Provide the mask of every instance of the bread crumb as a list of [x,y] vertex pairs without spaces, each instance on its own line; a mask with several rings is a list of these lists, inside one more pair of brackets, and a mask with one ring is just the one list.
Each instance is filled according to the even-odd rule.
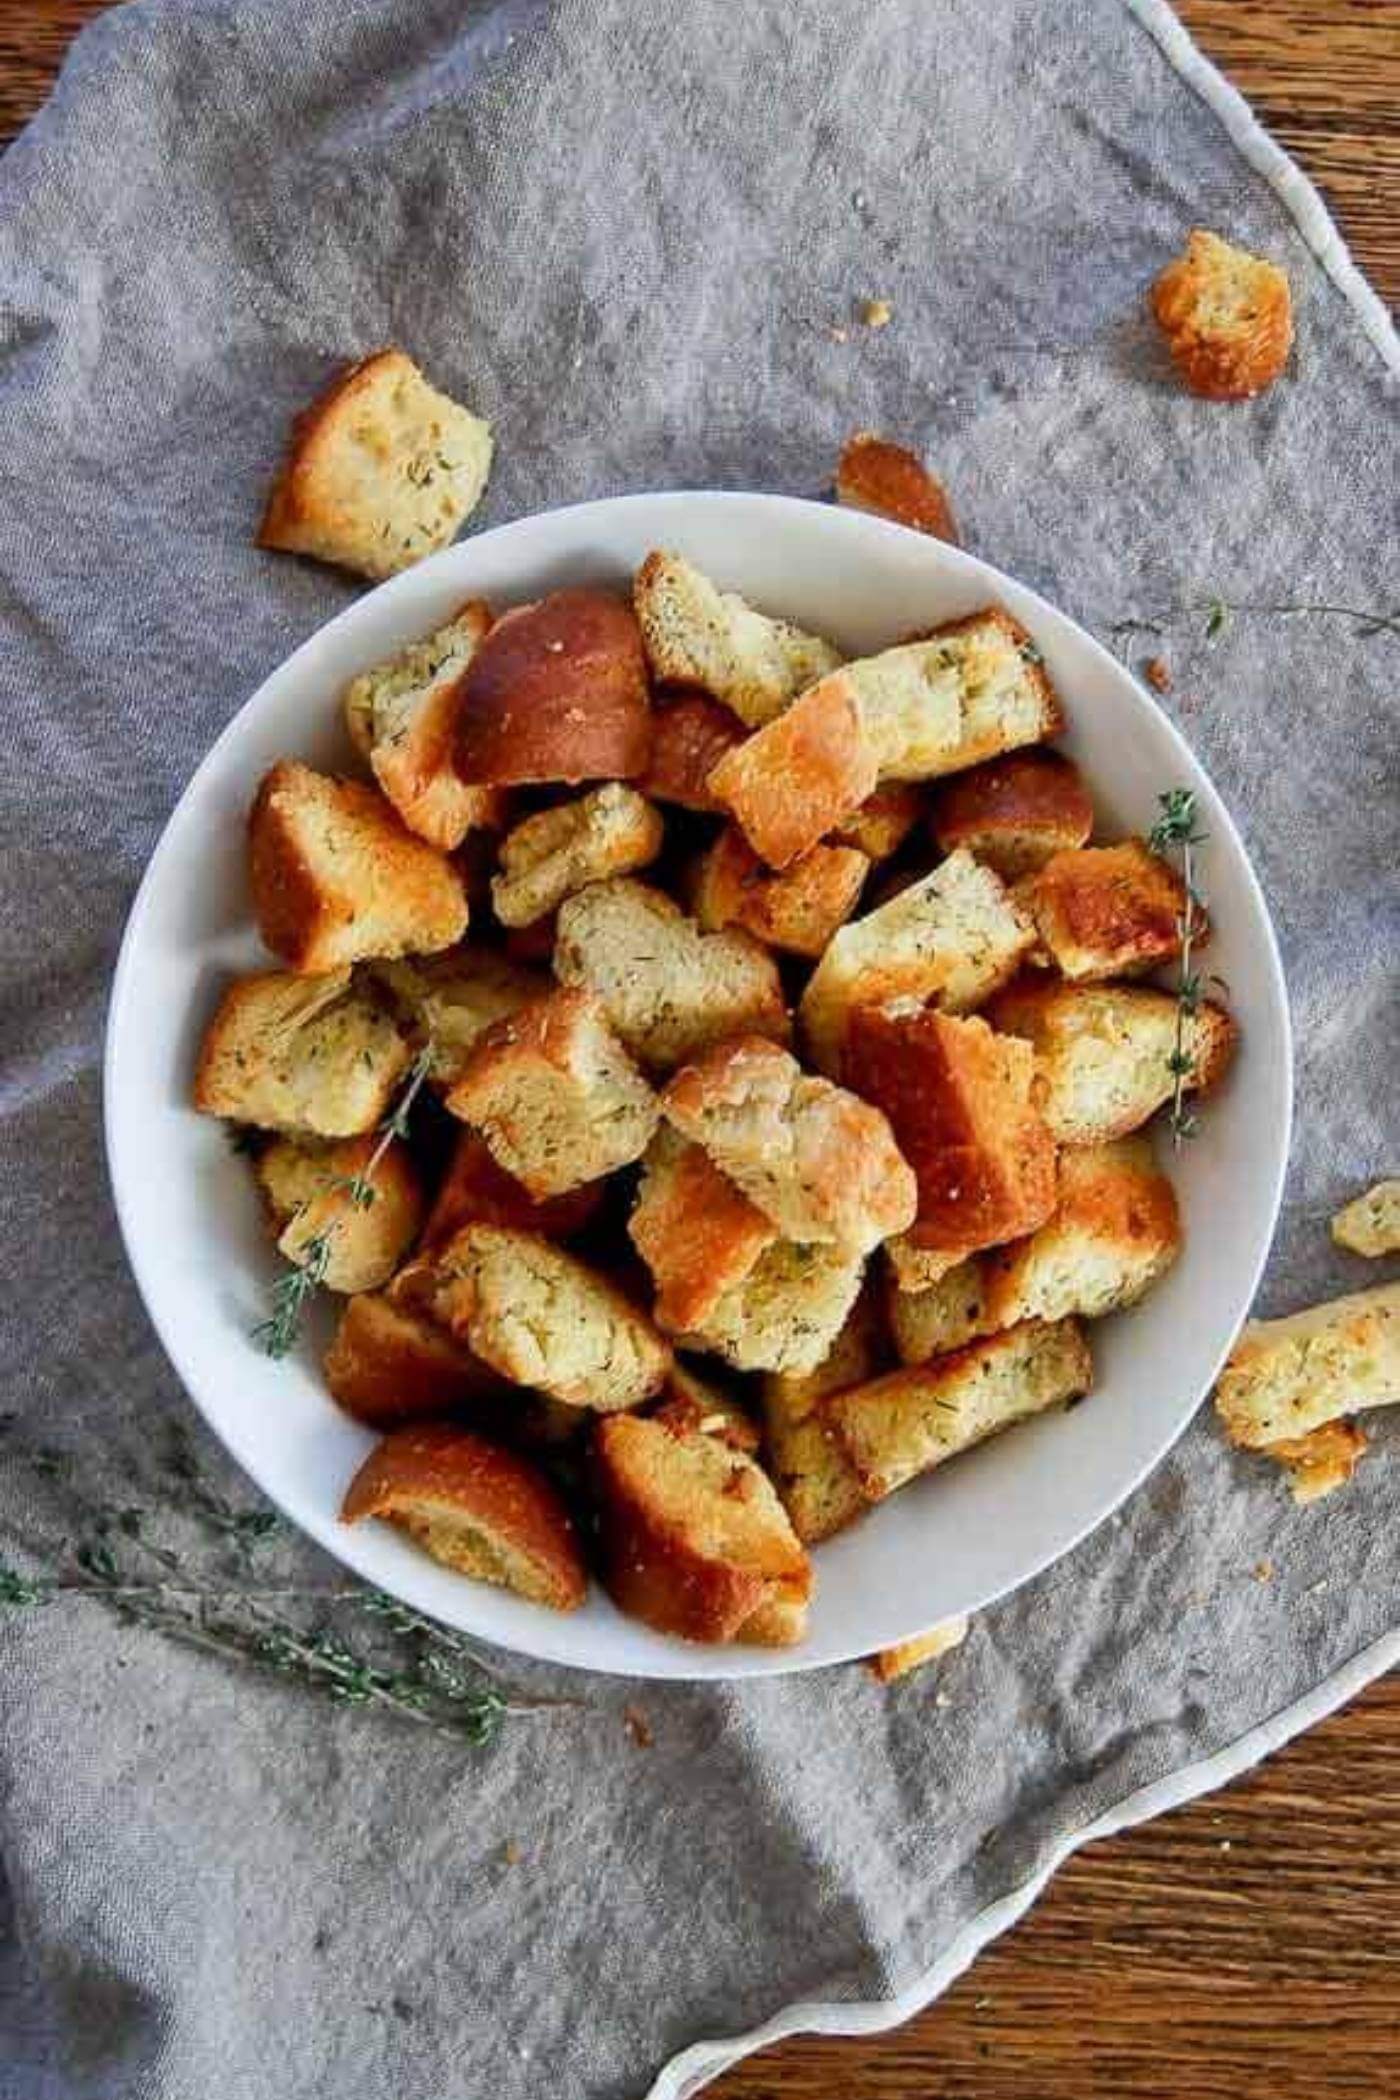
[[524,1858],[523,1850],[515,1839],[508,1839],[503,1843],[501,1856],[503,1865],[511,1867],[521,1864]]
[[1144,675],[1148,683],[1156,691],[1164,694],[1172,690],[1172,679],[1170,669],[1164,658],[1159,655],[1147,660],[1144,666]]
[[881,297],[863,299],[860,308],[860,318],[863,324],[872,329],[879,329],[889,325],[893,317],[893,309],[889,301]]
[[848,341],[849,331],[845,328],[837,326],[830,326],[826,332],[829,340],[835,344],[844,344]]
[[632,1743],[638,1750],[646,1750],[652,1747],[654,1740],[653,1732],[646,1715],[638,1706],[629,1704],[623,1711],[623,1725]]
[[1267,1559],[1261,1559],[1254,1566],[1251,1572],[1255,1580],[1261,1583],[1266,1583],[1272,1580],[1274,1572],[1273,1563]]

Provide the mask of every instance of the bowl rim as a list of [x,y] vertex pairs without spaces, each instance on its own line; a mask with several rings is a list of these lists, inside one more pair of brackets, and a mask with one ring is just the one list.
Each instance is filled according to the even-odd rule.
[[[319,653],[328,638],[361,619],[370,603],[383,607],[413,592],[422,576],[451,566],[488,540],[501,547],[547,520],[563,525],[629,509],[724,507],[822,519],[824,528],[863,540],[926,541],[926,536],[875,514],[803,497],[754,490],[682,488],[633,491],[532,511],[459,541],[355,597],[276,662],[233,712],[169,807],[128,912],[110,984],[102,1061],[102,1118],[107,1174],[127,1262],[151,1328],[190,1402],[226,1451],[287,1520],[365,1583],[396,1593],[384,1570],[368,1568],[359,1533],[287,1504],[273,1474],[210,1412],[176,1330],[155,1310],[160,1300],[151,1251],[133,1223],[117,1104],[117,1082],[140,947],[179,812],[217,767],[269,685]],[[1177,757],[1204,781],[1216,805],[1211,822],[1222,822],[1264,937],[1265,986],[1277,1026],[1282,1117],[1265,1200],[1258,1209],[1258,1236],[1242,1318],[1254,1303],[1275,1236],[1292,1146],[1295,1074],[1291,1011],[1276,929],[1250,855],[1220,791],[1181,731],[1124,663],[1084,625],[1033,587],[960,546],[937,542],[939,558],[965,580],[983,585],[995,596],[1010,590],[1055,622],[1065,622],[1105,669],[1151,712]],[[871,1653],[871,1641],[852,1639],[813,1657],[804,1644],[778,1649],[698,1645],[657,1635],[661,1648],[643,1662],[607,1663],[571,1653],[572,1616],[540,1608],[533,1614],[528,1642],[465,1628],[468,1637],[506,1654],[623,1680],[717,1683],[799,1674],[860,1659]],[[1097,1513],[1074,1525],[1016,1576],[998,1584],[967,1609],[978,1613],[1034,1581],[1116,1513],[1188,1430],[1234,1343],[1233,1333],[1218,1348],[1209,1378],[1171,1426],[1163,1429]]]

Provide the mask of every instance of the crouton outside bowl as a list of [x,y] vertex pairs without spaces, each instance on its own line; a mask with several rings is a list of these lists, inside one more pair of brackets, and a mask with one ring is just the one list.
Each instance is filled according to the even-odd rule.
[[[106,1125],[111,1177],[130,1262],[156,1330],[186,1389],[227,1448],[284,1513],[357,1574],[457,1629],[508,1650],[626,1676],[729,1678],[811,1669],[907,1641],[1028,1581],[1114,1511],[1180,1434],[1207,1392],[1252,1300],[1274,1227],[1291,1132],[1291,1047],[1284,984],[1266,907],[1234,825],[1199,763],[1156,704],[1106,650],[1043,599],[962,551],[859,512],[762,494],[674,493],[616,498],[523,519],[455,546],[360,598],[275,670],[214,745],[173,812],[134,903],[113,987],[106,1058]],[[478,596],[505,608],[567,583],[624,583],[653,547],[672,547],[754,602],[861,654],[995,600],[1029,628],[1070,711],[1066,748],[1085,769],[1105,829],[1145,832],[1164,788],[1194,788],[1209,841],[1203,863],[1214,931],[1208,966],[1228,983],[1243,1042],[1231,1076],[1203,1108],[1200,1136],[1170,1161],[1187,1232],[1181,1261],[1145,1303],[1092,1329],[1097,1383],[1082,1405],[1023,1425],[933,1472],[815,1551],[816,1587],[809,1638],[796,1649],[691,1647],[621,1616],[596,1584],[584,1608],[565,1616],[449,1572],[385,1525],[340,1525],[340,1499],[373,1438],[332,1403],[319,1374],[332,1308],[316,1309],[293,1356],[274,1363],[249,1341],[279,1261],[263,1230],[254,1182],[220,1125],[188,1105],[195,1050],[223,978],[260,961],[246,892],[245,815],[262,773],[279,757],[350,766],[338,702],[346,681]]]

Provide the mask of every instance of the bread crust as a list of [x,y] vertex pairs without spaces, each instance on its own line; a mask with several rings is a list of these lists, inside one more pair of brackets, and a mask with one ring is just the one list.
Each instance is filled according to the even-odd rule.
[[571,586],[499,618],[458,680],[454,764],[463,782],[496,786],[540,782],[580,783],[591,780],[627,780],[645,772],[651,752],[651,709],[642,637],[629,605],[607,592]]
[[855,810],[835,827],[830,835],[831,843],[850,846],[864,853],[870,862],[879,862],[893,855],[919,821],[925,806],[923,791],[917,783],[892,782],[879,787]]
[[672,1131],[662,1131],[651,1148],[627,1230],[650,1271],[657,1290],[653,1316],[664,1330],[677,1335],[701,1329],[725,1294],[743,1282],[765,1250],[778,1239],[777,1228],[711,1160],[699,1145],[682,1140]]
[[441,1415],[512,1392],[507,1383],[444,1332],[406,1305],[383,1293],[363,1293],[348,1299],[323,1365],[328,1391],[344,1410],[370,1427],[387,1429]]
[[[1086,982],[1144,973],[1174,959],[1181,951],[1181,922],[1187,902],[1179,874],[1137,838],[1109,846],[1080,848],[1053,855],[1037,872],[1018,886],[1016,895],[1034,920],[1038,934],[1063,976],[1070,982]],[[1200,949],[1209,939],[1209,923],[1198,905],[1193,914],[1193,945]]]
[[601,1183],[588,1183],[540,1201],[496,1162],[483,1136],[465,1128],[458,1136],[449,1165],[425,1224],[422,1245],[426,1253],[436,1252],[469,1223],[489,1224],[537,1234],[552,1240],[568,1240],[585,1230],[596,1214],[605,1194]]
[[682,691],[658,695],[652,718],[653,734],[650,761],[637,786],[651,799],[674,804],[701,814],[719,814],[723,807],[709,786],[710,775],[723,757],[743,742],[748,732],[736,715],[707,694],[699,691]]
[[867,1668],[879,1683],[888,1684],[899,1680],[926,1664],[956,1649],[965,1640],[970,1624],[968,1617],[963,1615],[940,1623],[923,1635],[880,1651],[867,1658]]
[[838,466],[834,488],[839,504],[872,513],[955,546],[962,543],[945,486],[912,451],[869,431],[857,431],[845,443]]
[[819,843],[826,833],[856,811],[877,787],[878,755],[864,732],[858,699],[831,678],[808,689],[781,715],[722,758],[709,777],[710,791],[736,820],[755,853],[772,868],[785,869]]
[[1033,747],[1001,756],[945,781],[936,792],[931,813],[932,831],[941,850],[950,854],[962,846],[1010,882],[1037,871],[1055,853],[1085,845],[1093,832],[1093,804],[1076,765],[1060,754]]
[[1357,1423],[1339,1420],[1321,1425],[1306,1434],[1271,1445],[1264,1454],[1285,1468],[1294,1502],[1304,1507],[1347,1484],[1369,1444],[1365,1433]]
[[673,1361],[662,1389],[662,1400],[651,1418],[685,1434],[703,1434],[713,1436],[735,1449],[752,1456],[758,1452],[761,1440],[758,1424],[738,1400],[679,1360]]
[[780,873],[767,869],[734,826],[726,826],[700,859],[692,904],[701,927],[708,932],[736,924],[768,947],[814,960],[820,957],[836,930],[847,920],[857,904],[870,864],[865,854],[851,847],[821,843]]
[[1151,307],[1179,373],[1190,391],[1213,401],[1248,400],[1272,385],[1284,371],[1293,340],[1292,303],[1289,281],[1281,269],[1201,228],[1190,232],[1184,253],[1167,265],[1153,285]]

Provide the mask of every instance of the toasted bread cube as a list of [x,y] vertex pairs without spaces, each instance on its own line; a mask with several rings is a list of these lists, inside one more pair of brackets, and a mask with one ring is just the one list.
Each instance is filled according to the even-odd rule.
[[462,779],[497,786],[543,782],[567,783],[634,778],[647,768],[651,745],[651,708],[642,638],[629,606],[610,592],[570,587],[504,614],[459,675],[454,750],[456,768]]
[[193,1103],[197,1110],[270,1130],[329,1138],[349,1137],[372,1129],[384,1118],[396,1085],[411,1061],[410,1048],[390,1019],[341,971],[314,978],[274,972],[241,977],[228,986],[203,1038],[193,1087]]
[[305,975],[333,970],[364,958],[426,953],[450,947],[465,931],[469,909],[461,880],[447,859],[409,832],[378,793],[358,782],[332,779],[294,761],[281,761],[264,776],[250,815],[250,883],[259,930],[267,946],[294,970]]
[[909,1235],[914,1245],[943,1258],[948,1269],[971,1253],[1035,1231],[1051,1216],[1056,1200],[1055,1147],[1033,1100],[1034,1057],[1026,1043],[996,1035],[980,1018],[960,1019],[927,1009],[910,1012],[887,1008],[856,1010],[847,1054],[851,1083],[862,1096],[883,1109],[918,1182],[918,1214]]
[[801,1637],[804,1608],[812,1586],[811,1565],[761,1467],[719,1439],[636,1416],[614,1416],[598,1425],[594,1447],[605,1583],[620,1609],[665,1633],[704,1642],[747,1641],[787,1644]]
[[479,1036],[445,1101],[450,1112],[480,1129],[498,1163],[536,1199],[553,1197],[628,1165],[644,1153],[660,1117],[656,1097],[608,1026],[602,1003],[587,991],[559,989],[492,1024]]
[[920,1366],[906,1367],[827,1399],[821,1406],[870,1500],[882,1500],[911,1479],[1016,1422],[1079,1397],[1089,1390],[1093,1372],[1088,1347],[1078,1323],[1067,1320],[1056,1323],[1030,1321]]
[[859,702],[835,674],[802,694],[786,711],[724,756],[711,772],[709,786],[716,799],[735,819],[756,854],[772,868],[785,869],[815,847],[829,831],[852,816],[875,790],[879,772],[878,752],[864,730]]
[[671,1363],[671,1350],[649,1322],[612,1283],[540,1235],[474,1223],[466,1227],[436,1255],[432,1315],[501,1375],[576,1407],[604,1412],[635,1407],[659,1388]]
[[1345,1415],[1400,1402],[1400,1281],[1351,1294],[1280,1320],[1248,1322],[1237,1342],[1216,1387],[1216,1406],[1229,1440],[1245,1448],[1263,1449],[1302,1437]]
[[1359,1425],[1339,1419],[1323,1425],[1302,1436],[1271,1445],[1261,1454],[1281,1464],[1287,1473],[1294,1503],[1304,1507],[1348,1483],[1367,1447],[1367,1437]]
[[425,1206],[420,1178],[406,1145],[391,1140],[375,1159],[380,1140],[370,1134],[329,1143],[281,1137],[265,1148],[256,1161],[256,1171],[282,1255],[297,1267],[307,1261],[312,1243],[325,1235],[329,1251],[322,1279],[327,1289],[345,1293],[374,1292],[389,1281],[418,1235]]
[[574,801],[543,810],[523,821],[505,836],[500,853],[500,871],[491,883],[495,914],[504,927],[524,927],[556,911],[565,898],[593,882],[639,870],[657,857],[665,830],[659,814],[639,793],[613,781]]
[[414,643],[350,682],[343,701],[346,726],[357,750],[371,766],[377,782],[407,828],[444,851],[456,850],[474,828],[499,829],[505,818],[505,796],[497,789],[471,786],[457,778],[452,752],[456,712],[456,679],[491,626],[491,609],[481,601],[471,601],[425,641]]
[[[1108,847],[1085,847],[1056,854],[1017,888],[1017,899],[1032,916],[1038,935],[1062,975],[1073,983],[1146,973],[1180,954],[1182,920],[1188,901],[1178,873],[1136,838]],[[1193,908],[1194,946],[1203,946],[1210,932],[1203,912]]]
[[423,1230],[423,1248],[429,1254],[447,1243],[465,1225],[477,1223],[503,1226],[557,1240],[570,1239],[584,1230],[596,1214],[605,1192],[600,1182],[586,1183],[557,1196],[538,1201],[511,1175],[497,1163],[483,1135],[465,1128],[458,1135],[453,1153]]
[[685,1143],[673,1130],[662,1128],[649,1152],[628,1233],[650,1270],[656,1286],[655,1319],[668,1332],[683,1333],[703,1326],[725,1295],[744,1282],[765,1250],[778,1240],[777,1229],[713,1163],[699,1145]]
[[933,801],[932,826],[939,848],[947,854],[964,847],[1010,882],[1038,871],[1054,854],[1086,845],[1094,825],[1093,804],[1076,765],[1058,753],[1034,748],[1009,753],[952,778],[940,786]]
[[389,658],[370,667],[347,684],[341,703],[345,725],[356,751],[368,763],[375,747],[390,732],[398,704],[424,691],[445,669],[460,668],[469,661],[492,623],[491,607],[479,599],[465,602],[451,618],[425,638],[405,645]]
[[454,1411],[514,1390],[449,1335],[389,1293],[362,1293],[348,1300],[322,1368],[332,1397],[351,1415],[372,1427],[387,1429]]
[[[1120,985],[1077,986],[1027,976],[997,995],[987,1008],[987,1018],[998,1031],[1027,1039],[1036,1051],[1041,1113],[1057,1142],[1068,1145],[1093,1145],[1125,1136],[1140,1128],[1173,1094],[1178,1007],[1174,996],[1152,988]],[[1207,1092],[1221,1081],[1232,1059],[1237,1039],[1235,1023],[1224,1009],[1206,1001],[1185,1023],[1184,1052],[1192,1061],[1183,1083],[1188,1092]]]
[[876,1304],[868,1286],[859,1293],[826,1356],[807,1373],[770,1373],[762,1379],[761,1396],[769,1471],[798,1537],[808,1545],[833,1535],[863,1513],[868,1505],[856,1477],[822,1413],[819,1403],[835,1392],[869,1381],[882,1367],[884,1359]]
[[831,832],[831,842],[854,847],[874,863],[889,858],[902,844],[919,820],[924,808],[924,798],[918,784],[891,783],[878,788]]
[[966,1012],[982,1003],[1011,977],[1035,941],[1031,925],[996,875],[961,850],[870,913],[838,930],[808,983],[799,1008],[807,1047],[817,1067],[833,1078],[842,1078],[845,1043],[853,1011],[897,999],[934,1000],[949,1012]]
[[757,1423],[739,1401],[678,1359],[671,1366],[662,1389],[662,1403],[650,1418],[682,1433],[710,1435],[736,1449],[753,1456],[759,1449],[760,1435]]
[[1385,1180],[1356,1198],[1335,1215],[1331,1222],[1331,1236],[1338,1246],[1368,1258],[1375,1258],[1400,1250],[1400,1180]]
[[890,1326],[900,1361],[906,1365],[922,1363],[965,1346],[968,1342],[996,1328],[987,1315],[984,1259],[974,1254],[957,1263],[923,1287],[904,1287],[900,1270],[891,1265],[887,1302]]
[[665,893],[624,877],[592,885],[564,901],[558,917],[554,972],[562,984],[590,988],[600,997],[615,1033],[647,1069],[665,1072],[725,1036],[747,1031],[786,1042],[790,1027],[781,981],[773,958],[741,931],[705,934]]
[[1192,392],[1213,400],[1246,400],[1274,384],[1286,365],[1293,337],[1291,293],[1287,277],[1277,266],[1227,242],[1209,231],[1194,229],[1189,235],[1185,252],[1165,268],[1152,288],[1152,309],[1180,375]]
[[446,545],[475,508],[485,488],[493,455],[490,425],[432,387],[404,351],[387,347],[348,367],[294,422],[287,453],[266,505],[257,540],[262,547],[313,556],[376,580],[391,576]]
[[478,1038],[490,1025],[550,991],[550,978],[488,948],[467,945],[426,959],[402,960],[374,966],[373,977],[385,988],[416,1046],[431,1045],[430,1077],[439,1085],[450,1086],[460,1075]]
[[966,1637],[970,1622],[967,1616],[961,1615],[939,1623],[923,1635],[880,1651],[867,1658],[867,1668],[882,1685],[892,1683],[961,1646]]
[[780,1241],[764,1250],[742,1281],[723,1293],[704,1319],[676,1337],[682,1346],[718,1354],[735,1369],[799,1373],[812,1370],[827,1356],[860,1289],[864,1262],[831,1245],[802,1245]]
[[458,1427],[431,1424],[392,1431],[373,1449],[349,1485],[340,1517],[347,1524],[378,1516],[403,1530],[435,1560],[457,1571],[558,1610],[573,1610],[583,1603],[589,1583],[572,1517],[545,1475],[530,1461]]
[[854,910],[870,864],[864,853],[850,847],[819,844],[781,873],[768,870],[735,828],[726,826],[701,858],[693,898],[694,912],[703,930],[714,931],[731,925],[743,928],[766,946],[816,960],[822,954],[833,935]]
[[1055,1209],[1049,1220],[1027,1239],[988,1252],[983,1258],[986,1332],[1028,1319],[1097,1318],[1137,1303],[1175,1262],[1183,1240],[1173,1185],[1158,1168],[1148,1140],[1134,1138],[1100,1146],[1065,1150],[1058,1160]]
[[665,1115],[674,1128],[698,1144],[787,1239],[805,1243],[833,1243],[848,1253],[863,1255],[892,1233],[905,1230],[914,1220],[918,1195],[915,1180],[879,1110],[827,1080],[806,1075],[790,1053],[761,1038],[737,1038],[713,1048],[675,1074],[661,1096]]
[[848,439],[840,456],[834,488],[839,505],[869,512],[956,546],[961,542],[945,486],[912,451],[870,432],[861,430]]
[[659,696],[653,714],[652,752],[647,770],[637,784],[641,792],[656,801],[670,803],[703,814],[720,813],[722,806],[709,787],[710,776],[720,760],[745,739],[746,728],[732,712],[703,692],[681,692]]
[[647,555],[635,579],[634,603],[654,676],[661,682],[700,686],[754,729],[773,719],[806,687],[842,662],[834,646],[787,623],[761,615],[736,594],[722,592],[697,568],[677,554],[659,550]]

